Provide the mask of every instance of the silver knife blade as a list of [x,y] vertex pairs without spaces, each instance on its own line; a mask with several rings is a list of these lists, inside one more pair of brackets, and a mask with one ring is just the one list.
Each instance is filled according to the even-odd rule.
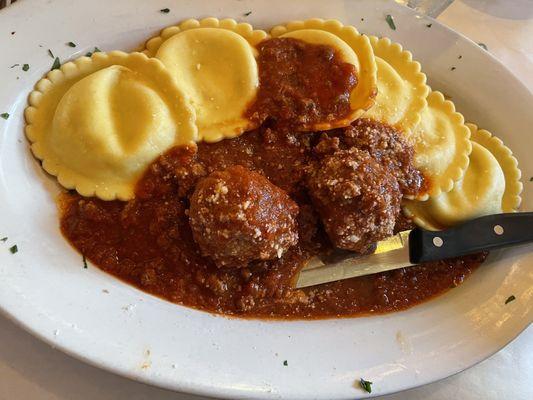
[[401,268],[413,265],[409,260],[409,235],[410,231],[402,231],[396,235],[386,239],[377,243],[376,250],[371,254],[363,256],[355,256],[352,254],[332,263],[318,257],[314,257],[310,259],[305,267],[301,270],[294,288],[301,288],[354,277],[368,275]]

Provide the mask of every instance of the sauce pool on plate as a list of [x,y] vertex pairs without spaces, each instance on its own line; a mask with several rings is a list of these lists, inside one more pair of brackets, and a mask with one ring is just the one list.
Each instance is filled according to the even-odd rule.
[[[68,193],[61,197],[61,229],[66,238],[84,255],[98,267],[148,292],[179,304],[221,314],[266,318],[313,318],[342,317],[395,311],[412,306],[437,295],[461,283],[485,259],[484,254],[424,265],[297,290],[290,289],[291,280],[310,256],[332,252],[332,247],[303,184],[306,163],[312,155],[313,144],[321,133],[308,134],[279,132],[267,128],[248,133],[237,138],[212,144],[201,143],[197,147],[176,147],[153,163],[137,186],[136,198],[128,202],[109,202]],[[299,206],[298,225],[299,241],[279,259],[257,262],[247,268],[231,269],[218,268],[211,259],[203,256],[193,238],[188,218],[189,196],[200,178],[214,171],[222,170],[233,165],[241,165],[265,175],[274,183],[289,193]],[[401,217],[397,224],[403,223],[400,229],[408,228]]]

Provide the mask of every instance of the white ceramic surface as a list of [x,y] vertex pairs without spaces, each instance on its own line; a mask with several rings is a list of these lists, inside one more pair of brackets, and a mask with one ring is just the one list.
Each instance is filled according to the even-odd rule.
[[[433,87],[450,95],[467,118],[501,137],[515,151],[524,173],[524,209],[533,209],[533,190],[528,178],[533,175],[533,162],[529,156],[533,142],[530,130],[533,125],[532,94],[500,64],[478,46],[443,27],[386,1],[311,0],[305,1],[174,1],[162,2],[94,0],[90,2],[24,0],[0,13],[0,68],[1,74],[0,111],[12,114],[8,121],[0,120],[0,236],[9,236],[8,242],[0,244],[0,306],[4,312],[40,338],[88,362],[129,377],[176,390],[233,398],[336,399],[364,396],[355,383],[361,377],[374,381],[374,394],[379,395],[430,382],[462,370],[492,354],[517,335],[533,318],[533,257],[531,246],[493,254],[488,262],[463,285],[434,300],[404,312],[384,316],[330,321],[272,322],[246,321],[218,317],[177,306],[142,293],[93,268],[83,269],[81,259],[59,235],[53,198],[58,189],[54,181],[45,175],[30,154],[22,134],[24,101],[34,82],[51,66],[53,60],[47,54],[48,47],[64,60],[92,49],[131,49],[164,26],[186,17],[216,16],[241,18],[264,28],[291,19],[319,16],[337,18],[357,26],[365,33],[389,36],[405,45],[421,61]],[[398,30],[392,32],[385,21],[386,13],[394,16]],[[24,73],[16,64],[30,63],[30,70]],[[17,243],[20,252],[13,255],[7,249]],[[515,302],[503,305],[510,293],[516,296]],[[64,43],[74,40],[79,46],[73,50]],[[167,5],[172,10],[168,15],[158,12]]]

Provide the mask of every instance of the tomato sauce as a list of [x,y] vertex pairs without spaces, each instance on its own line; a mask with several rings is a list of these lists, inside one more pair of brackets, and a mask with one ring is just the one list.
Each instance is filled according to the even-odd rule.
[[[416,192],[424,188],[423,176],[411,166],[412,149],[391,128],[372,121],[358,120],[353,126],[328,132],[299,132],[300,128],[319,120],[343,118],[349,110],[349,93],[357,82],[355,71],[342,63],[334,51],[324,46],[307,45],[291,39],[287,41],[267,41],[260,45],[259,61],[261,84],[257,102],[250,107],[250,116],[261,120],[262,126],[237,138],[171,149],[152,163],[137,184],[135,198],[127,202],[86,198],[72,192],[62,194],[59,200],[61,232],[78,251],[99,268],[145,291],[175,303],[210,312],[241,317],[286,319],[348,317],[366,314],[390,312],[408,308],[457,286],[484,261],[486,253],[330,283],[300,290],[293,289],[290,284],[309,257],[331,253],[333,247],[310,197],[305,179],[310,164],[325,147],[358,148],[371,154],[399,184],[403,194]],[[288,194],[299,210],[297,217],[298,241],[278,258],[253,262],[241,268],[222,268],[203,255],[194,239],[189,220],[190,199],[198,181],[212,173],[238,165],[260,174]],[[410,222],[398,215],[395,230],[411,228]],[[277,62],[285,56],[298,61],[293,72],[287,64]],[[283,87],[267,77],[275,76]],[[331,73],[330,83],[323,77]]]
[[259,54],[258,61],[260,84],[259,92],[255,103],[248,112],[249,118],[262,122],[268,119],[277,126],[288,126],[305,130],[319,123],[329,123],[346,117],[350,112],[350,95],[357,82],[355,67],[351,64],[344,62],[339,52],[329,46],[321,45],[310,45],[292,38],[277,38],[264,41],[258,45]]
[[[221,314],[265,318],[311,318],[346,317],[364,314],[389,312],[407,308],[437,295],[461,283],[486,258],[483,254],[429,264],[297,290],[291,289],[290,281],[309,257],[331,251],[332,247],[302,184],[304,167],[317,134],[281,133],[266,129],[248,133],[240,137],[211,144],[201,143],[197,147],[180,147],[172,149],[152,164],[137,186],[136,198],[128,202],[114,201],[110,202],[66,192],[61,198],[61,228],[64,235],[86,258],[105,271],[145,291],[179,304]],[[280,259],[257,262],[247,268],[233,269],[220,269],[208,258],[202,256],[193,238],[188,218],[189,196],[197,180],[211,172],[242,164],[260,172],[288,192],[299,205],[299,242]],[[409,228],[408,222],[400,218],[401,229]]]

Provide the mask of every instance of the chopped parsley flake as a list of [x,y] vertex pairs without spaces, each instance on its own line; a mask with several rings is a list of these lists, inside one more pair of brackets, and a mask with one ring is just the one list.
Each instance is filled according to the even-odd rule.
[[49,48],[47,51],[49,55],[51,58],[55,58],[54,54],[53,53]]
[[505,301],[505,304],[507,304],[515,300],[517,298],[513,295],[509,296]]
[[17,253],[18,251],[18,247],[17,245],[13,245],[13,246],[9,248],[9,251],[13,254]]
[[372,391],[371,384],[372,386],[373,382],[365,380],[362,377],[360,380],[360,384],[361,388],[367,392],[367,393],[371,393]]
[[5,242],[8,240],[8,237],[4,237],[0,239],[0,241]]
[[386,16],[386,20],[389,26],[392,30],[396,30],[396,25],[395,25],[393,17],[389,14]]
[[288,361],[286,360],[284,360],[283,363],[284,366],[288,366]]
[[94,53],[101,52],[101,51],[98,47],[94,47],[94,50],[92,52],[88,52],[84,55],[87,57],[91,57]]
[[427,28],[431,28],[432,27],[432,23],[430,23],[426,25]]
[[1,115],[0,113],[0,117],[6,120],[9,118],[10,114],[8,113],[2,113]]
[[21,64],[16,63],[18,64],[12,64],[14,65],[10,66],[11,69],[20,65]]
[[163,8],[165,9],[161,9],[160,12],[166,14],[167,14],[171,11],[170,10],[169,8]]
[[480,43],[477,44],[485,50],[488,51],[488,48],[486,44],[480,42]]
[[29,64],[23,64],[22,69],[24,71],[28,71],[30,67]]
[[83,255],[82,258],[83,264],[83,268],[85,269],[89,268],[88,267],[87,261],[85,255]]
[[51,68],[51,70],[59,69],[61,65],[59,58],[60,57],[56,57]]
[[252,11],[249,11],[243,14],[245,17],[246,17],[252,14]]
[[76,44],[73,42],[71,41],[66,44],[70,47],[76,47]]

